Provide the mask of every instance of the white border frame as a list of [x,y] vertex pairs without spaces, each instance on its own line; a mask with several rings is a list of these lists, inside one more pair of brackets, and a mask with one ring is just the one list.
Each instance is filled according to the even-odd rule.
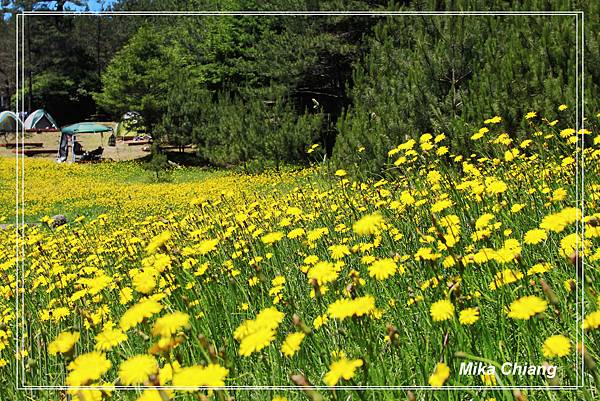
[[[436,12],[404,11],[400,12],[334,11],[329,12],[313,11],[271,11],[267,12],[249,11],[217,11],[211,12],[201,11],[195,12],[175,11],[171,12],[151,11],[62,11],[39,11],[22,11],[16,15],[16,44],[15,48],[16,96],[16,115],[24,108],[24,97],[19,99],[20,83],[24,82],[24,59],[19,67],[19,56],[24,57],[24,20],[26,15],[47,16],[79,16],[83,15],[94,16],[112,15],[157,16],[333,16],[413,16],[418,15],[435,16],[576,16],[576,109],[576,135],[584,128],[584,38],[584,25],[585,13],[581,11],[450,11]],[[24,358],[17,361],[16,372],[16,390],[133,390],[137,391],[145,389],[186,390],[196,389],[201,390],[347,390],[482,390],[497,391],[519,389],[542,390],[578,390],[584,388],[585,375],[583,358],[574,346],[577,371],[581,371],[581,377],[576,371],[576,384],[568,386],[445,386],[439,387],[423,386],[242,386],[199,387],[155,386],[33,386],[24,384],[25,368]],[[17,355],[24,347],[24,339],[20,335],[20,326],[25,327],[24,313],[21,314],[21,326],[19,322],[19,306],[24,310],[24,280],[25,242],[24,229],[19,236],[19,229],[24,227],[24,129],[22,126],[20,132],[16,132],[15,162],[16,178],[16,209],[15,213],[16,257],[16,335],[15,339]],[[576,192],[575,207],[580,206],[582,214],[581,219],[581,226],[576,223],[576,234],[584,234],[584,142],[576,146]],[[580,318],[585,316],[584,289],[585,258],[582,251],[581,260],[581,277],[575,276],[580,281],[576,294],[576,305],[581,301],[581,311],[576,306],[576,343],[581,333],[581,345],[585,344],[585,333]],[[576,244],[577,249],[583,249],[584,244]],[[578,151],[581,147],[581,161]],[[21,300],[19,304],[19,294],[21,289]],[[18,287],[20,277],[22,287]],[[19,271],[19,262],[23,270]]]

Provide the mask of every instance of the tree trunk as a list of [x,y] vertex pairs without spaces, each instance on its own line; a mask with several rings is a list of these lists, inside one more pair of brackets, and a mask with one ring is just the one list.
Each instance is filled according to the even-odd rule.
[[97,56],[97,71],[98,79],[100,79],[101,73],[101,64],[100,57],[101,49],[100,51],[101,43],[101,21],[102,17],[98,16],[97,19],[97,40],[96,44]]
[[27,24],[26,28],[27,32],[27,56],[28,60],[27,62],[28,70],[27,68],[28,78],[28,102],[27,111],[31,113],[32,103],[32,70],[31,47],[31,37],[30,18],[27,19]]

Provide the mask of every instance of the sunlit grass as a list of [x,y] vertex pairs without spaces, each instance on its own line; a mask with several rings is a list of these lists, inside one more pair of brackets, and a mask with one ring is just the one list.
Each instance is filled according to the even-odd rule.
[[[252,175],[228,171],[176,170],[169,183],[151,183],[139,165],[129,163],[71,166],[26,160],[26,220],[43,224],[26,228],[24,348],[18,362],[25,362],[25,383],[39,385],[169,385],[286,386],[297,385],[424,386],[482,386],[488,384],[519,386],[574,386],[577,381],[581,325],[578,266],[585,251],[586,367],[588,389],[574,393],[556,393],[557,399],[597,399],[598,372],[589,362],[598,359],[598,272],[600,228],[598,164],[600,153],[597,132],[587,133],[585,219],[576,200],[574,157],[579,136],[562,126],[533,126],[530,142],[515,143],[488,122],[489,131],[473,138],[478,153],[469,157],[445,148],[444,136],[426,135],[390,150],[386,179],[357,182],[342,170],[329,172],[325,166]],[[14,229],[0,230],[0,268],[7,282],[2,288],[2,380],[14,382],[15,358],[14,274]],[[155,399],[192,399],[196,397],[250,399],[284,396],[291,400],[404,399],[404,392],[242,392],[220,390],[208,393],[154,392]],[[482,359],[490,363],[552,364],[558,366],[558,376],[459,376],[460,362]],[[511,391],[425,393],[426,399],[522,399]],[[136,391],[89,394],[87,399],[135,399],[142,394]],[[15,195],[3,191],[1,209],[9,223]],[[92,358],[99,372],[68,365],[78,358]],[[70,223],[54,229],[49,215],[66,214]],[[530,400],[548,400],[548,392],[527,392]],[[577,232],[586,229],[585,250]],[[3,186],[12,177],[2,169]],[[83,355],[95,349],[102,353],[92,357]],[[87,393],[70,392],[81,400]],[[7,168],[15,160],[0,161]],[[153,359],[131,357],[151,354]],[[545,342],[560,334],[557,342]]]

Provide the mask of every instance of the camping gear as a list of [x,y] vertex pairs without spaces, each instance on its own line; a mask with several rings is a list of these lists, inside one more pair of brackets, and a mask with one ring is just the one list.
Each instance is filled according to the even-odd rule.
[[81,156],[79,160],[79,161],[83,162],[88,161],[100,161],[103,153],[104,148],[100,146],[94,150],[90,151],[85,151]]
[[[80,134],[89,134],[100,133],[101,135],[105,132],[112,131],[112,128],[100,124],[87,122],[70,125],[62,128],[59,149],[58,162],[66,162],[68,155],[68,148],[69,140],[71,140],[74,149],[76,149],[77,139],[76,141],[76,136]],[[101,148],[94,150],[93,160],[99,160],[102,153],[103,148]],[[80,154],[73,152],[73,161],[77,161],[78,156],[82,157],[86,153]]]
[[128,111],[130,112],[126,112],[122,117],[123,122],[124,121],[126,120],[130,120],[130,122],[135,124],[139,122],[141,119],[141,114],[135,111]]
[[114,133],[114,131],[109,137],[108,142],[108,146],[112,147],[116,147],[116,137]]
[[58,125],[54,119],[43,109],[38,109],[30,114],[25,120],[23,124],[25,131],[29,132],[50,131],[59,131]]
[[125,133],[134,128],[139,126],[142,120],[141,115],[137,112],[133,111],[129,111],[122,115],[120,122],[119,122],[115,131],[117,135],[123,137]]
[[0,132],[5,133],[11,132],[14,133],[22,126],[22,123],[16,114],[10,111],[4,111],[0,113]]

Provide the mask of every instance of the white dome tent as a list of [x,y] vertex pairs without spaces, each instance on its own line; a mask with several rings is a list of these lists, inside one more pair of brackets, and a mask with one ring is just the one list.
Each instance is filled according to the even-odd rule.
[[22,123],[16,114],[10,111],[4,111],[0,113],[0,133],[15,133],[22,125]]
[[23,123],[25,131],[29,132],[52,131],[59,131],[58,125],[49,113],[48,113],[43,109],[38,109],[30,114]]

